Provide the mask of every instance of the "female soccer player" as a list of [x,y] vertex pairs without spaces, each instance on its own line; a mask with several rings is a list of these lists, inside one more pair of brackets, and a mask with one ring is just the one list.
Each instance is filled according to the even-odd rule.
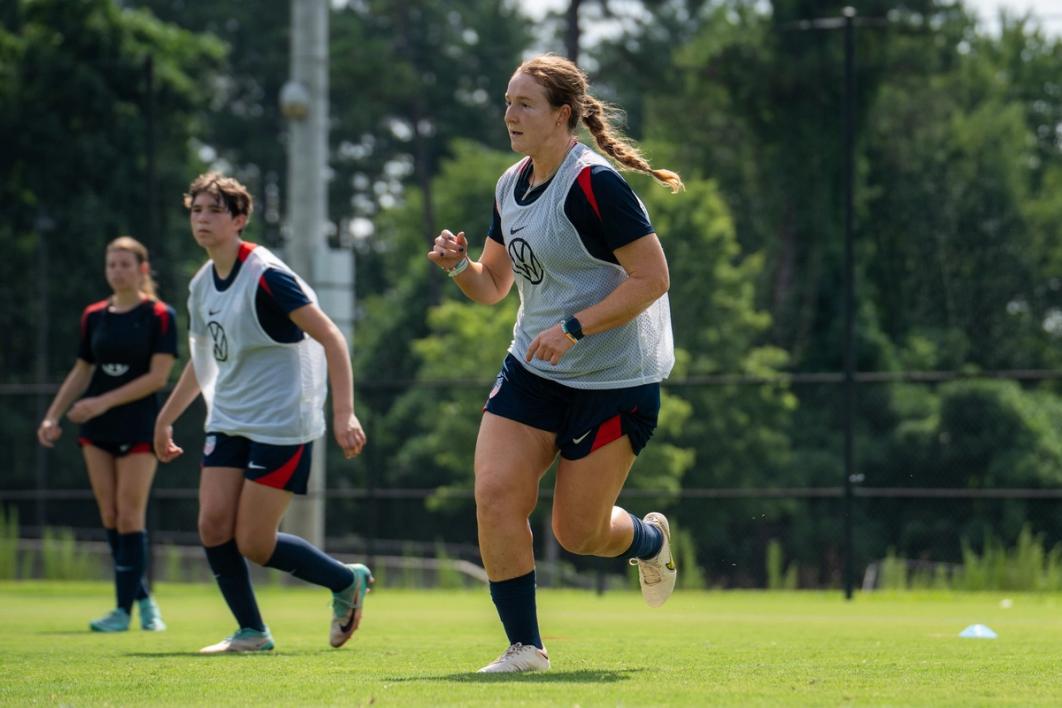
[[193,236],[210,258],[192,279],[189,298],[191,359],[157,419],[154,441],[159,460],[169,462],[184,452],[172,439],[172,425],[201,392],[208,407],[199,496],[199,533],[219,588],[237,622],[238,631],[220,642],[201,649],[202,653],[269,651],[275,644],[260,615],[245,559],[284,571],[334,592],[330,644],[338,648],[348,641],[360,623],[363,601],[374,578],[362,564],[344,565],[301,538],[277,530],[293,494],[306,494],[313,441],[324,433],[325,370],[331,382],[334,436],[348,460],[361,453],[366,437],[354,411],[352,373],[346,341],[334,323],[322,312],[312,289],[269,250],[240,239],[254,208],[252,196],[240,182],[213,172],[197,176],[184,198]]
[[669,275],[663,250],[640,200],[607,160],[578,141],[574,131],[582,121],[600,149],[625,167],[650,174],[676,192],[683,186],[677,173],[651,168],[634,146],[609,125],[606,106],[589,94],[586,76],[568,59],[546,54],[518,66],[507,87],[505,120],[513,150],[527,156],[508,169],[497,182],[492,223],[479,262],[468,260],[465,234],[442,230],[427,258],[446,270],[469,299],[488,304],[502,300],[516,281],[521,303],[511,346],[484,409],[475,452],[475,492],[480,550],[490,581],[490,592],[511,646],[482,672],[544,671],[551,666],[537,626],[532,535],[527,518],[536,505],[540,479],[560,453],[553,504],[553,532],[563,547],[572,553],[610,557],[626,555],[639,567],[642,593],[650,606],[659,606],[671,595],[676,577],[667,518],[654,511],[641,520],[614,505],[634,461],[656,427],[660,398],[659,382],[669,374],[674,360],[668,300]]
[[65,411],[70,420],[81,425],[78,439],[115,564],[116,607],[108,614],[89,623],[91,630],[102,632],[119,632],[128,630],[134,600],[138,606],[142,630],[161,631],[166,627],[144,581],[147,556],[145,517],[148,496],[157,465],[151,445],[153,423],[159,407],[155,392],[165,385],[177,354],[174,309],[157,298],[146,248],[133,238],[124,235],[110,242],[106,248],[105,275],[113,295],[86,307],[81,317],[81,337],[77,358],[36,431],[40,444],[52,448],[62,432],[59,422]]

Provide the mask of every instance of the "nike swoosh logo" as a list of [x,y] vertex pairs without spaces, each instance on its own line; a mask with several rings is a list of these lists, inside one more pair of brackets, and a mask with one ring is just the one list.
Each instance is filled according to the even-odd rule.
[[355,615],[355,612],[352,608],[349,621],[340,627],[341,632],[345,634],[351,631],[352,626],[353,627]]
[[216,310],[209,310],[208,308],[208,315],[212,316],[219,313],[220,312],[220,308]]
[[587,431],[587,432],[580,436],[576,438],[573,438],[572,442],[575,444],[579,444],[589,435],[591,431]]
[[676,565],[674,561],[674,556],[670,552],[670,548],[671,540],[669,532],[665,532],[665,534],[669,549],[669,559],[665,566],[669,571],[676,571]]
[[511,228],[510,233],[512,235],[526,228],[527,225],[526,225],[515,228]]
[[248,469],[266,469],[266,466],[255,463],[254,464],[253,462],[248,464]]

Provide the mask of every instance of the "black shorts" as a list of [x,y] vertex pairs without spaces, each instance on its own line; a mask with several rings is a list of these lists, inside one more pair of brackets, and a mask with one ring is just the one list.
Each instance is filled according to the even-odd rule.
[[626,435],[636,455],[644,448],[656,428],[660,405],[660,383],[653,383],[619,389],[576,389],[544,378],[529,371],[510,353],[504,361],[494,386],[483,408],[487,412],[553,433],[562,458],[573,460],[581,459],[597,449]]
[[232,436],[222,433],[208,432],[204,446],[202,466],[240,468],[245,469],[245,478],[263,485],[299,494],[306,494],[312,456],[312,442],[293,445],[275,445],[257,442],[241,436]]
[[78,439],[78,444],[82,447],[89,446],[98,448],[118,458],[133,454],[154,454],[152,443],[145,441],[121,442],[100,441],[81,436]]

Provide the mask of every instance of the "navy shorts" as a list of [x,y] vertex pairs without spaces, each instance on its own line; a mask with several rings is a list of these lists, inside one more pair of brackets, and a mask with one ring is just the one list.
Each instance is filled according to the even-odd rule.
[[124,442],[99,441],[84,437],[78,437],[78,444],[82,447],[89,446],[98,448],[118,458],[133,454],[140,454],[144,453],[154,455],[152,443],[144,441]]
[[644,448],[656,428],[660,405],[660,383],[653,383],[619,389],[576,389],[544,378],[530,372],[510,353],[504,361],[494,386],[484,406],[484,411],[556,434],[556,445],[565,459],[577,460],[587,456],[597,449],[627,435],[635,455]]
[[202,467],[220,467],[241,468],[245,470],[245,478],[263,485],[299,494],[306,494],[312,456],[312,442],[294,445],[275,445],[257,442],[241,436],[232,436],[221,433],[209,432],[205,439]]

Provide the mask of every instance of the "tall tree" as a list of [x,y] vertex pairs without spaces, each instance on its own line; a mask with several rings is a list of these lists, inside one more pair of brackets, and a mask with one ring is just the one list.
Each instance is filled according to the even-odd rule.
[[[207,99],[200,87],[209,82],[223,52],[218,42],[163,24],[144,12],[124,10],[111,0],[89,0],[73,3],[51,0],[23,0],[17,4],[8,23],[0,28],[0,71],[7,75],[0,88],[0,128],[5,136],[0,179],[0,197],[5,205],[5,217],[0,224],[0,239],[7,247],[0,274],[0,294],[8,304],[1,314],[4,331],[32,332],[56,322],[57,330],[44,336],[51,353],[42,364],[49,378],[70,367],[76,351],[77,319],[82,306],[108,293],[103,276],[103,247],[110,239],[127,232],[147,242],[163,272],[163,297],[180,299],[171,265],[194,248],[182,229],[151,235],[152,211],[162,207],[149,201],[148,185],[157,178],[160,191],[175,204],[195,160],[187,148],[198,127],[198,113]],[[0,366],[9,379],[26,378],[41,354],[32,336],[14,338],[0,349]],[[158,175],[148,174],[148,141],[154,142]],[[150,95],[145,65],[152,59],[154,82]],[[50,316],[40,317],[45,305]]]
[[[0,201],[3,205],[0,233],[5,255],[0,261],[0,327],[7,335],[0,351],[3,383],[58,383],[77,357],[79,316],[85,306],[111,294],[104,277],[104,245],[119,235],[130,234],[147,243],[160,279],[160,297],[180,304],[187,266],[198,251],[182,222],[162,217],[168,203],[179,210],[179,198],[198,160],[188,149],[208,96],[201,86],[210,83],[224,51],[218,42],[163,23],[144,12],[124,9],[111,0],[22,0],[4,5],[0,29]],[[84,485],[79,450],[69,441],[44,456],[32,435],[40,414],[33,399],[8,395],[0,401],[0,423],[7,466],[4,483],[7,488],[29,487],[46,480],[58,488]],[[64,524],[97,527],[96,511],[89,505],[64,506]],[[151,60],[154,81],[148,82],[147,60]],[[37,517],[23,511],[25,521]],[[67,441],[74,435],[67,425]]]

